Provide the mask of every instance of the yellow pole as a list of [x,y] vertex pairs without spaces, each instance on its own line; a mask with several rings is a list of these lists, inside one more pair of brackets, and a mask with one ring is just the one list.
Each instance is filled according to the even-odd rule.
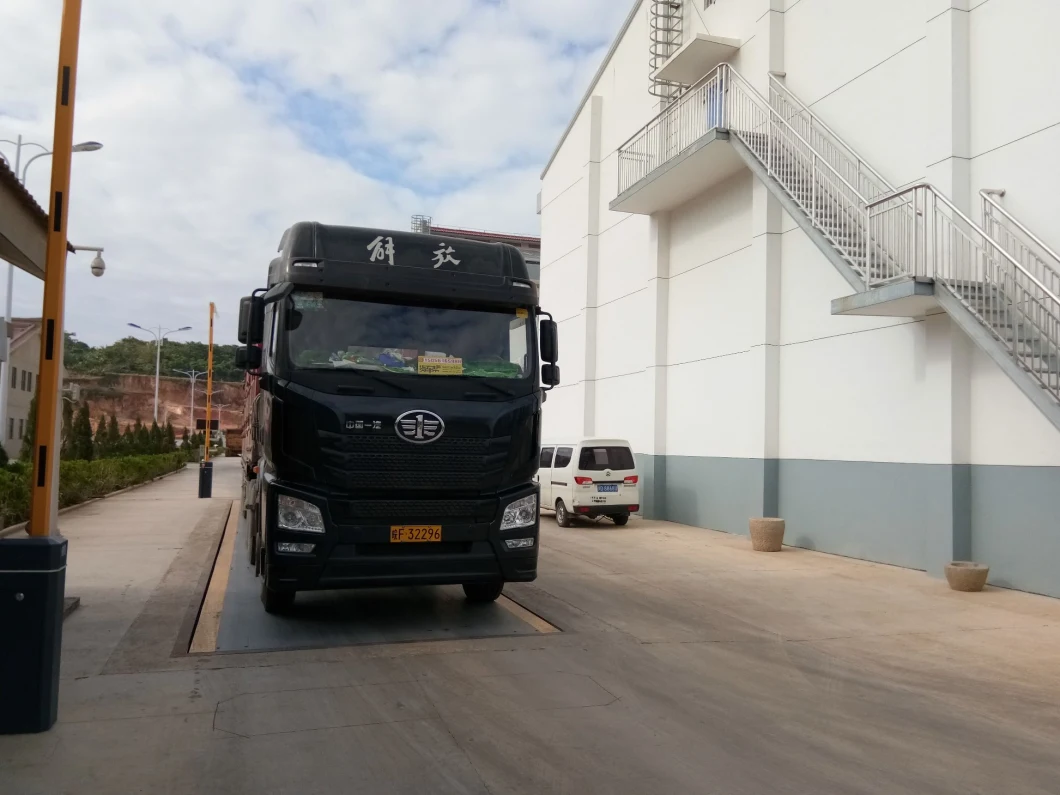
[[206,416],[206,438],[205,461],[210,461],[210,442],[212,437],[211,428],[212,404],[213,350],[215,305],[212,301],[210,304],[209,327],[209,335],[207,373]]
[[34,467],[32,475],[29,532],[34,536],[57,534],[58,448],[55,442],[61,385],[66,261],[68,239],[69,193],[73,139],[74,103],[82,0],[64,0],[61,23],[48,228],[42,314],[41,346],[37,396],[37,412],[33,451]]

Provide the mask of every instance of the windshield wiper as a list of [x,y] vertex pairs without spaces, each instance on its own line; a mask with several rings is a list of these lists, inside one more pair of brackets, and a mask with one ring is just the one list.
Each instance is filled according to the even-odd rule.
[[449,377],[467,380],[474,379],[476,386],[481,385],[494,390],[494,391],[507,397],[515,397],[514,393],[502,387],[498,386],[478,377],[466,375],[454,375]]
[[398,384],[374,371],[353,368],[349,368],[348,372],[354,372],[361,376],[370,378],[389,387],[411,395],[411,390],[403,385]]

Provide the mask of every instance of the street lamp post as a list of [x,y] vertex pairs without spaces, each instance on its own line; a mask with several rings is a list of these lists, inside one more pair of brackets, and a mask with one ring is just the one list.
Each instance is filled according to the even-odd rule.
[[[17,180],[24,185],[26,173],[30,164],[38,158],[54,154],[40,143],[24,141],[22,136],[18,135],[16,140],[0,139],[0,144],[12,144],[15,149],[13,171]],[[0,431],[6,432],[8,393],[8,361],[10,351],[5,350],[6,355],[0,358]],[[7,268],[6,292],[3,335],[5,345],[9,344],[8,336],[12,313],[14,265],[9,262]],[[77,144],[72,147],[72,152],[85,152],[98,151],[103,145],[93,140]],[[22,149],[29,147],[36,147],[43,150],[27,160],[25,167],[21,167]],[[103,270],[101,257],[102,249],[91,249],[97,251],[97,256],[91,265],[94,275],[102,275]],[[100,266],[97,274],[97,260]]]
[[188,420],[188,429],[189,433],[195,433],[194,422],[195,394],[195,384],[199,377],[206,374],[205,371],[198,371],[193,369],[189,371],[173,369],[174,372],[184,375],[190,379],[190,412]]
[[156,340],[156,373],[154,395],[154,422],[158,423],[158,404],[160,369],[160,354],[162,343],[167,335],[191,330],[192,327],[188,326],[176,329],[163,329],[160,325],[156,331],[152,329],[145,328],[137,324],[129,322],[127,325],[153,335]]

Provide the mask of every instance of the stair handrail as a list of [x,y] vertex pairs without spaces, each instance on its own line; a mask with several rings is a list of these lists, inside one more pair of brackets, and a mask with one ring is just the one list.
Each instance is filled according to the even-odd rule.
[[1060,255],[1053,250],[998,202],[992,198],[993,191],[989,191],[984,189],[979,192],[983,201],[1002,214],[1005,218],[1042,249],[1058,263],[1060,263]]
[[[736,82],[741,83],[751,98],[765,113],[776,117],[776,121],[788,129],[813,155],[819,161],[862,201],[867,203],[867,198],[863,196],[858,188],[854,186],[836,169],[819,154],[816,148],[786,121],[780,117],[756,88],[734,68],[728,62],[718,65],[717,70],[725,68],[736,78]],[[768,169],[772,172],[772,164],[766,164]]]
[[769,73],[770,84],[778,88],[784,95],[804,112],[843,148],[869,173],[875,177],[884,187],[893,192],[895,187],[886,179],[852,146],[841,136],[837,133],[787,87],[775,73]]
[[931,183],[923,181],[900,188],[884,196],[869,202],[867,206],[870,212],[876,207],[918,190],[924,190],[930,193],[938,200],[947,207],[970,228],[986,240],[1015,268],[1030,279],[1048,298],[1060,304],[1060,299],[1035,276],[1005,250],[975,222],[962,211]]
[[[867,202],[867,198],[824,158],[820,156],[816,148],[775,111],[757,89],[726,61],[720,64],[689,87],[668,106],[657,114],[618,147],[617,152],[621,160],[623,152],[649,131],[663,117],[674,112],[683,100],[703,86],[726,72],[730,73],[747,90],[747,94],[760,110],[782,125],[813,154],[816,159],[863,202]],[[721,122],[708,129],[719,129],[731,131],[729,124],[731,114],[727,91],[726,98],[722,105],[723,110]],[[773,168],[767,163],[767,168]]]

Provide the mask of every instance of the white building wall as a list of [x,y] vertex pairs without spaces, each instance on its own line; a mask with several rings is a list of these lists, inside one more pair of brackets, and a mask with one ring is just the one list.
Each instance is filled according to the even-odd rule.
[[[748,516],[778,509],[787,519],[792,543],[923,569],[973,549],[1002,562],[994,581],[1060,595],[1060,584],[1036,567],[1034,545],[1060,553],[1060,535],[1042,529],[1060,506],[1060,434],[1000,369],[943,314],[922,318],[831,316],[830,301],[853,290],[748,170],[737,174],[661,217],[630,216],[608,210],[617,192],[617,148],[659,110],[647,90],[647,11],[643,2],[543,179],[543,303],[560,321],[564,386],[551,394],[545,410],[546,437],[601,433],[629,438],[658,485],[656,516],[741,532]],[[786,84],[895,186],[931,178],[976,216],[980,187],[1007,188],[1005,203],[1058,249],[1052,222],[1059,208],[1050,175],[1060,171],[1060,103],[1051,89],[1060,54],[1049,38],[1060,25],[1060,5],[1047,0],[893,0],[721,0],[707,9],[686,1],[686,30],[744,40],[732,64],[755,85],[765,89],[770,69],[783,69]],[[1024,477],[1036,484],[1022,525],[1004,494],[1021,489]],[[1025,554],[1008,549],[1005,537],[1027,546]]]

